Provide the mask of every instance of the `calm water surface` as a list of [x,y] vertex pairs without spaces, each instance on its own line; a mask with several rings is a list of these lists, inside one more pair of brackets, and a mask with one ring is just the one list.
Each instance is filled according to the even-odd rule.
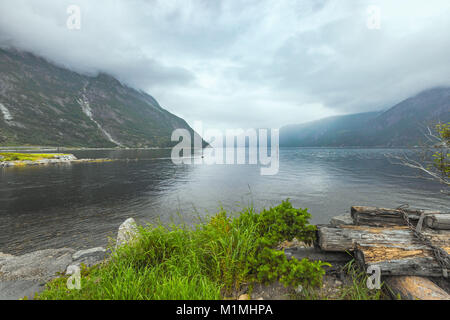
[[283,199],[290,198],[295,206],[308,208],[313,217],[312,223],[327,223],[332,216],[348,212],[351,205],[363,205],[395,207],[406,203],[413,207],[449,211],[450,199],[439,193],[440,187],[438,183],[407,177],[417,175],[413,170],[389,163],[385,158],[384,153],[399,153],[403,150],[365,149],[312,149],[289,148],[280,150],[280,172],[273,176],[261,176],[257,165],[174,165],[169,158],[171,150],[89,150],[73,152],[78,158],[102,158],[107,157],[120,160],[106,163],[84,163],[68,165],[53,165],[44,167],[0,168],[0,252],[18,254],[46,248],[55,248],[67,246],[79,249],[108,244],[108,237],[114,237],[120,224],[128,217],[133,217],[140,222],[167,221],[171,219],[191,221],[199,215],[212,214],[220,207],[237,213],[241,207],[253,204],[257,209],[276,205]]

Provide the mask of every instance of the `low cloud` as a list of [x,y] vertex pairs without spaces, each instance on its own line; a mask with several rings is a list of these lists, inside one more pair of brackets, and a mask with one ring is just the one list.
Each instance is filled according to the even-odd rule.
[[[135,87],[149,92],[166,108],[192,123],[201,119],[207,127],[277,127],[290,123],[299,123],[330,115],[369,111],[383,109],[422,90],[439,85],[450,86],[450,38],[447,33],[450,28],[450,4],[447,0],[411,1],[306,1],[223,1],[199,0],[195,1],[95,0],[60,1],[48,0],[5,0],[0,3],[0,46],[12,46],[41,55],[54,62],[82,73],[106,72]],[[68,5],[77,4],[81,10],[81,30],[69,30],[66,25]],[[369,29],[367,23],[369,5],[376,5],[381,11],[380,29]]]

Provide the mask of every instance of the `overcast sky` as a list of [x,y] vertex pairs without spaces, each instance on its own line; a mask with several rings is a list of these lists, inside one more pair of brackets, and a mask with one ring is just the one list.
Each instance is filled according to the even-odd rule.
[[[0,5],[0,46],[13,46],[36,53],[79,72],[94,74],[99,71],[107,72],[132,86],[145,90],[156,98],[164,108],[184,118],[191,124],[196,120],[202,120],[205,127],[228,128],[277,127],[292,123],[300,123],[331,115],[370,111],[384,109],[421,90],[440,85],[450,86],[450,0],[394,0],[350,1],[300,0],[294,1],[234,0],[160,1],[138,0],[1,0]],[[67,9],[73,3],[81,8],[81,29],[67,29]],[[372,19],[374,11],[368,11],[369,5],[376,5],[381,12],[380,28],[376,30],[377,21]]]

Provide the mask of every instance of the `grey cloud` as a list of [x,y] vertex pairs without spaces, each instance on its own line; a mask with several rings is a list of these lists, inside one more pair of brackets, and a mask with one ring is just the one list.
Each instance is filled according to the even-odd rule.
[[147,54],[142,50],[138,39],[133,38],[132,30],[123,30],[116,15],[121,16],[120,12],[108,12],[108,1],[98,1],[98,5],[94,6],[86,1],[80,1],[81,15],[81,30],[69,30],[66,26],[66,21],[69,16],[66,11],[73,1],[42,1],[38,2],[16,0],[18,1],[5,1],[0,4],[0,10],[6,19],[0,19],[0,45],[12,46],[41,55],[51,61],[82,73],[94,74],[100,72],[106,72],[129,84],[140,87],[183,85],[193,80],[195,76],[183,67],[164,64],[157,58]]
[[[443,30],[450,30],[450,22],[446,17],[444,12],[450,13],[450,6],[446,5],[446,10],[438,14],[437,10],[434,22],[429,19],[416,21],[411,15],[412,26],[397,24],[394,18],[389,21],[383,21],[381,30],[372,30],[360,27],[361,22],[351,16],[326,24],[319,28],[298,34],[290,38],[278,52],[276,58],[274,76],[283,77],[279,88],[288,90],[301,87],[303,92],[337,110],[345,112],[360,112],[383,108],[430,87],[450,84],[449,78],[450,64],[447,58],[450,54],[450,40]],[[413,31],[414,23],[424,24],[418,29]],[[401,27],[402,35],[396,34],[395,27]],[[404,13],[408,15],[407,6]]]
[[254,0],[249,1],[173,0],[148,1],[140,0],[76,0],[82,11],[82,28],[78,32],[66,29],[67,6],[75,1],[63,0],[5,0],[0,3],[0,45],[13,45],[24,50],[28,50],[83,73],[107,72],[129,84],[149,92],[166,108],[189,121],[203,120],[208,127],[278,127],[288,123],[303,122],[330,115],[375,110],[385,108],[419,91],[438,85],[450,85],[450,39],[447,34],[450,29],[450,4],[447,0],[413,1],[404,2],[387,0],[376,1],[382,13],[381,30],[369,30],[366,25],[367,9],[374,1],[310,0],[286,1]]

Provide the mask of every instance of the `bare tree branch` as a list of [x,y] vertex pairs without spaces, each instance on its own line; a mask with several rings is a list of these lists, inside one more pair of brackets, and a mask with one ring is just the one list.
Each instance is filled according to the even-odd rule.
[[[424,174],[423,180],[424,179],[436,181],[447,187],[450,187],[450,176],[449,172],[450,162],[450,150],[449,146],[450,142],[450,124],[437,123],[435,131],[427,125],[427,132],[425,136],[428,141],[428,144],[421,146],[422,156],[417,159],[413,159],[405,153],[401,156],[390,154],[385,155],[390,162],[390,163],[415,169]],[[450,195],[449,191],[442,190],[441,192],[445,194]]]

